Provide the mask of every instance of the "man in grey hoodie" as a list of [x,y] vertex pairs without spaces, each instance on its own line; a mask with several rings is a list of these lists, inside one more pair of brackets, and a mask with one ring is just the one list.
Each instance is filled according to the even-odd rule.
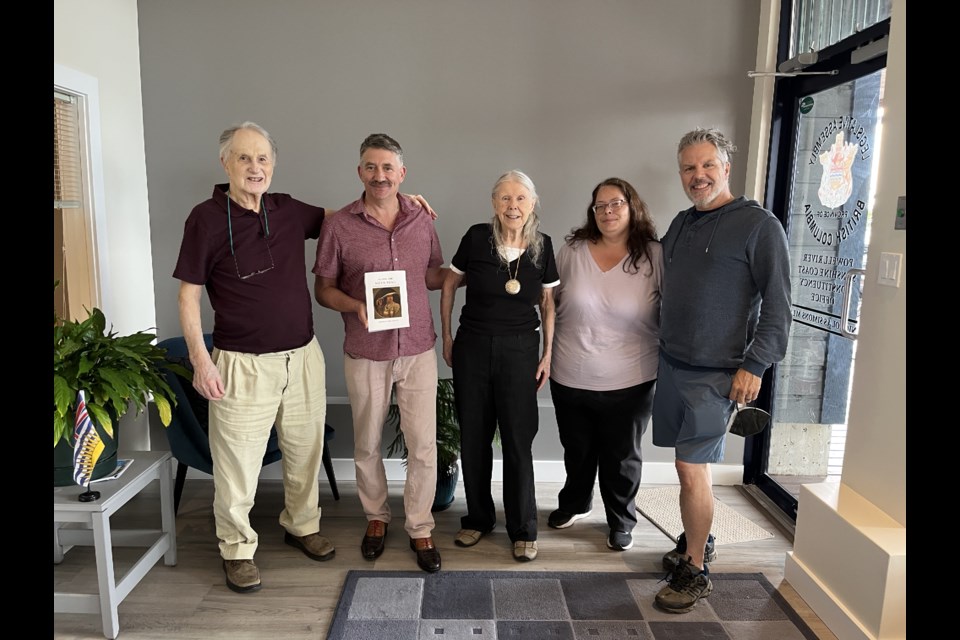
[[718,130],[699,128],[684,135],[678,146],[679,171],[683,188],[694,206],[677,214],[662,240],[664,260],[660,331],[660,359],[653,413],[653,444],[674,448],[681,487],[680,506],[684,530],[675,549],[663,556],[664,567],[671,571],[670,582],[654,598],[658,607],[679,614],[690,610],[713,590],[706,563],[716,558],[712,534],[713,500],[710,464],[722,460],[727,426],[736,406],[757,400],[764,371],[784,358],[791,319],[791,310],[788,245],[782,223],[756,201],[733,196],[729,188],[730,156],[737,148]]

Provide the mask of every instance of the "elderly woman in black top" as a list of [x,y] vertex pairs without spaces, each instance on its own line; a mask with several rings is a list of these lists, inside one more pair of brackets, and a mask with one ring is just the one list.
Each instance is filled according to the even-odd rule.
[[[454,541],[460,546],[472,546],[495,527],[496,515],[491,489],[494,433],[499,425],[503,457],[503,493],[507,532],[513,545],[513,557],[520,561],[533,560],[537,554],[537,516],[532,451],[532,443],[538,429],[537,393],[549,380],[554,318],[553,288],[559,284],[551,238],[538,231],[538,197],[532,180],[516,169],[503,174],[493,186],[492,200],[494,215],[490,222],[473,225],[462,239],[442,288],[441,309],[444,360],[452,367],[461,436],[461,457],[468,512]],[[455,341],[451,331],[451,318],[456,290],[465,276],[468,284]]]

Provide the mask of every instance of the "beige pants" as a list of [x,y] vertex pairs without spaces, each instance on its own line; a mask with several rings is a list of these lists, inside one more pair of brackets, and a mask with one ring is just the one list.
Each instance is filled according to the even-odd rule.
[[431,349],[419,355],[402,357],[389,361],[374,361],[345,355],[344,366],[345,378],[353,416],[357,489],[367,520],[391,521],[386,475],[381,452],[381,446],[384,424],[394,382],[397,389],[397,402],[401,415],[401,426],[408,452],[404,493],[405,529],[411,538],[429,537],[434,527],[434,519],[431,512],[436,490],[437,469],[436,450],[436,416],[437,360],[435,351]]
[[253,559],[258,545],[258,536],[249,521],[271,426],[276,425],[280,445],[285,507],[279,518],[280,525],[293,535],[300,536],[318,532],[320,518],[318,477],[322,462],[326,405],[325,366],[322,351],[314,338],[305,346],[294,350],[264,354],[251,354],[214,350],[213,357],[225,386],[225,397],[210,403],[209,423],[215,492],[213,505],[221,556],[225,559]]

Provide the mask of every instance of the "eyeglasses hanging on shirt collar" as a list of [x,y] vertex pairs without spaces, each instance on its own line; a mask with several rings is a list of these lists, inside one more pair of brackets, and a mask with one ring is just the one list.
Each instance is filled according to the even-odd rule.
[[263,213],[264,225],[264,230],[263,234],[259,234],[263,240],[270,260],[270,266],[254,271],[246,275],[241,275],[236,255],[232,232],[232,218],[230,208],[231,197],[227,196],[227,204],[228,230],[231,254],[233,256],[238,277],[242,280],[245,280],[273,269],[275,265],[268,241],[270,232],[267,211],[262,195],[261,198],[261,209]]

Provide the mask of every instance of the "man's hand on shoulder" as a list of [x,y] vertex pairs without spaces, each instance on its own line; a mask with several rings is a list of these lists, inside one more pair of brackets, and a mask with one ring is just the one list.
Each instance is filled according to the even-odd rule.
[[435,221],[438,217],[437,213],[432,208],[423,196],[419,194],[415,195],[411,194],[400,194],[420,204],[423,211],[429,215]]

